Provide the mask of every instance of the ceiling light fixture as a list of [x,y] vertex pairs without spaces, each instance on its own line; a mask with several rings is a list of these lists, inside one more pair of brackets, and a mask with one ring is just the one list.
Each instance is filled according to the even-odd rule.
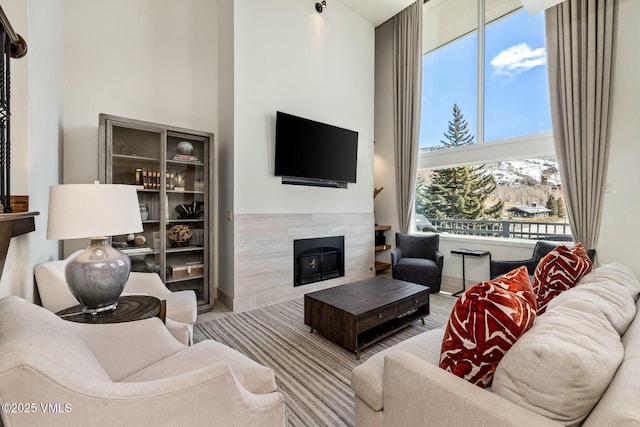
[[318,2],[315,4],[315,8],[318,13],[322,13],[327,6],[327,4],[326,0],[321,1],[323,2]]

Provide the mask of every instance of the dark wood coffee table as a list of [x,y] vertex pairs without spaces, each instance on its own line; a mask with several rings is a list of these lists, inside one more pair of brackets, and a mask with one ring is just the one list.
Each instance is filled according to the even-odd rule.
[[398,331],[416,320],[421,319],[424,325],[424,317],[429,314],[429,287],[384,277],[374,277],[368,279],[306,294],[304,298],[304,310],[305,324],[330,340],[356,353],[356,358],[359,359],[361,350]]

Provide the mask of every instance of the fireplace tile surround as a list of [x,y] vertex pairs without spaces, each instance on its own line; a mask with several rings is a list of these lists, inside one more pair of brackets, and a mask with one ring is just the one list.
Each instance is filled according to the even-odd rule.
[[[276,303],[312,292],[374,276],[374,213],[329,213],[311,214],[237,214],[234,218],[234,278],[233,295],[228,295],[218,288],[218,298],[235,312],[243,311]],[[344,236],[345,276],[337,278],[295,287],[293,281],[293,240],[330,236]]]

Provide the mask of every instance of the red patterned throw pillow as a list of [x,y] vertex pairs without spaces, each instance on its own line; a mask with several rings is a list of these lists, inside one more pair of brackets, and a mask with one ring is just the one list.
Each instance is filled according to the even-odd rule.
[[578,281],[585,275],[591,271],[592,263],[582,243],[578,243],[570,248],[564,245],[561,245],[557,247],[540,260],[535,270],[532,286],[537,299],[537,315],[545,313],[547,304],[556,296],[562,292],[575,286]]
[[481,387],[486,387],[491,383],[495,370],[503,356],[516,341],[524,333],[533,325],[536,315],[536,299],[531,287],[526,267],[522,266],[502,276],[480,283],[469,289],[462,294],[453,307],[445,332],[441,348],[440,367]]

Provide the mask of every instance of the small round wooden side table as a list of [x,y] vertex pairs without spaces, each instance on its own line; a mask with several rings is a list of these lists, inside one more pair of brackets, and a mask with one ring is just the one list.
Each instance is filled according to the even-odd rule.
[[134,321],[158,317],[164,322],[166,317],[166,301],[162,301],[155,297],[142,295],[131,295],[119,297],[116,309],[95,314],[82,313],[83,305],[77,305],[60,311],[55,314],[66,320],[80,323],[95,324],[118,323]]

